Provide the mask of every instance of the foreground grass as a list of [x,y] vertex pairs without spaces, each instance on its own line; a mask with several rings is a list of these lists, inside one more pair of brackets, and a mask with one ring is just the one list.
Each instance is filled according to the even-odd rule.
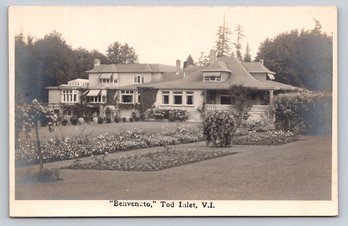
[[107,159],[106,155],[99,157],[93,157],[91,162],[81,163],[77,160],[72,165],[66,168],[73,169],[83,169],[106,170],[136,171],[156,171],[179,166],[193,163],[201,161],[220,157],[228,155],[235,154],[236,152],[218,150],[212,149],[208,150],[180,149],[176,150],[175,148],[166,148],[163,150],[140,154],[136,154],[129,156],[121,157],[114,159]]

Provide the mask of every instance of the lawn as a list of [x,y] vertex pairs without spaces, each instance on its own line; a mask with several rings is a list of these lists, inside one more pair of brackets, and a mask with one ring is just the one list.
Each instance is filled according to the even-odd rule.
[[[112,134],[113,133],[119,132],[122,130],[127,130],[136,129],[141,130],[145,132],[159,132],[166,129],[175,129],[179,127],[188,128],[195,128],[202,124],[198,122],[153,122],[147,121],[145,122],[135,122],[117,123],[91,124],[87,124],[72,126],[74,125],[62,126],[57,126],[55,132],[49,132],[47,127],[41,127],[39,130],[40,140],[44,141],[48,140],[52,138],[62,138],[67,136],[72,138],[77,137],[81,137],[88,136],[89,138],[93,138],[106,133]],[[32,133],[32,140],[34,140],[35,136],[34,130]]]

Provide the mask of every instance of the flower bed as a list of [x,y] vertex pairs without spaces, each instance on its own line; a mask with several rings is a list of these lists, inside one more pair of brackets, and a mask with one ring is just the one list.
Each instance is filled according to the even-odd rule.
[[163,150],[141,154],[135,154],[130,156],[117,158],[118,159],[108,159],[103,156],[102,158],[93,158],[91,162],[81,163],[77,162],[66,168],[75,169],[85,169],[108,170],[138,171],[156,171],[178,166],[192,163],[210,159],[216,158],[228,155],[235,154],[235,152],[216,150],[211,149],[209,150],[182,150],[170,149],[168,150]]
[[[51,139],[41,145],[43,156],[43,160],[47,162],[72,159],[80,157],[102,154],[106,152],[111,153],[121,151],[168,145],[173,145],[185,143],[189,143],[202,141],[203,137],[201,131],[198,129],[189,129],[179,128],[175,130],[164,130],[163,132],[155,133],[147,133],[138,130],[122,131],[118,133],[101,135],[93,139],[89,139],[88,137],[71,139],[73,138],[66,137],[63,139]],[[16,150],[16,159],[17,163],[32,164],[38,162],[38,156],[36,152],[36,143],[29,141],[21,143],[19,149]]]
[[240,145],[275,145],[284,144],[296,141],[299,139],[297,135],[292,132],[288,131],[289,132],[277,131],[271,131],[267,132],[250,132],[246,135],[236,136],[233,141],[233,144]]
[[[187,129],[183,128],[179,128],[174,130],[165,130],[156,133],[144,132],[139,130],[123,131],[113,134],[104,134],[92,139],[88,137],[77,138],[51,139],[41,144],[44,162],[74,159],[76,158],[115,152],[121,151],[125,151],[144,148],[199,142],[204,140],[202,130],[194,128]],[[288,143],[298,140],[298,136],[291,132],[274,131],[266,132],[253,132],[237,131],[236,136],[233,137],[233,144],[242,145],[275,145]],[[38,163],[39,159],[36,150],[36,143],[32,141],[22,141],[15,153],[17,164],[33,164]]]

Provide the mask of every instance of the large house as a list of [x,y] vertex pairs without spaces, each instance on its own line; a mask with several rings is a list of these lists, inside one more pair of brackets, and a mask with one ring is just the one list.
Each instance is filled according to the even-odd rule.
[[[118,113],[122,117],[130,117],[135,107],[139,102],[139,96],[137,90],[137,86],[143,83],[147,83],[176,80],[182,76],[180,69],[180,61],[176,61],[177,66],[172,66],[160,64],[101,64],[99,59],[94,59],[94,68],[88,71],[88,79],[76,79],[68,82],[68,84],[63,84],[57,87],[45,87],[48,91],[48,103],[60,117],[67,118],[75,114],[73,106],[77,104],[83,104],[92,110],[92,116],[105,116],[106,109],[110,109],[111,117]],[[118,107],[122,105],[126,106],[121,111]]]
[[203,105],[205,111],[228,110],[234,102],[228,92],[229,88],[233,85],[239,85],[255,89],[251,96],[251,108],[249,112],[249,120],[258,120],[263,116],[269,116],[270,104],[274,96],[280,92],[301,90],[300,88],[285,84],[273,81],[275,78],[275,73],[266,68],[263,64],[263,61],[259,62],[240,62],[235,57],[224,57],[212,60],[210,64],[204,67],[194,66],[190,66],[184,70],[184,78],[176,80],[156,83],[154,84],[142,84],[138,86],[152,87],[158,89],[155,105],[157,108],[184,109],[190,113],[190,120],[200,120],[200,111],[203,110]]
[[206,66],[195,66],[191,65],[182,70],[180,66],[180,61],[177,61],[176,66],[172,66],[157,64],[100,64],[100,60],[95,60],[94,69],[87,71],[89,80],[78,79],[69,81],[67,85],[62,85],[58,87],[46,87],[49,91],[49,104],[53,106],[60,106],[59,114],[70,115],[75,113],[62,110],[66,105],[77,103],[85,103],[95,109],[94,114],[104,116],[107,108],[113,117],[116,113],[122,117],[131,117],[133,111],[137,113],[137,105],[139,101],[138,89],[142,87],[154,88],[157,92],[155,104],[155,108],[178,109],[186,109],[190,114],[189,120],[200,121],[200,111],[226,110],[234,103],[227,90],[233,85],[239,85],[252,88],[255,90],[251,96],[251,102],[252,106],[249,112],[250,119],[257,120],[262,116],[269,116],[269,107],[274,95],[280,92],[302,90],[299,88],[274,81],[275,73],[266,68],[262,62],[241,62],[233,57],[222,57],[217,59],[213,56],[210,63]]

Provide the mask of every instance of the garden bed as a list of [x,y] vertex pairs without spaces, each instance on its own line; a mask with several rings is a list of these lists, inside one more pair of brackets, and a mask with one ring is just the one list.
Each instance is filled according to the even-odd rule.
[[[94,155],[98,155],[106,153],[111,153],[153,147],[199,142],[204,140],[202,130],[198,128],[176,128],[178,129],[165,130],[154,132],[138,130],[125,130],[120,132],[109,134],[105,133],[94,138],[88,136],[82,137],[65,137],[61,139],[55,138],[41,143],[41,147],[43,156],[43,161],[48,162],[73,159]],[[237,132],[237,135],[233,137],[233,141],[232,145],[278,145],[296,141],[299,137],[295,134],[290,132],[275,131],[263,132]],[[37,151],[36,143],[30,140],[21,142],[15,154],[17,165],[36,164],[39,162]]]
[[135,171],[156,171],[197,162],[211,159],[233,154],[237,153],[235,152],[225,151],[213,149],[203,150],[186,150],[182,149],[178,150],[174,149],[165,149],[163,150],[140,154],[135,154],[130,156],[115,158],[117,159],[109,159],[105,156],[99,157],[93,157],[91,162],[80,163],[79,161],[75,161],[72,165],[66,168],[73,169],[82,169],[105,170]]

